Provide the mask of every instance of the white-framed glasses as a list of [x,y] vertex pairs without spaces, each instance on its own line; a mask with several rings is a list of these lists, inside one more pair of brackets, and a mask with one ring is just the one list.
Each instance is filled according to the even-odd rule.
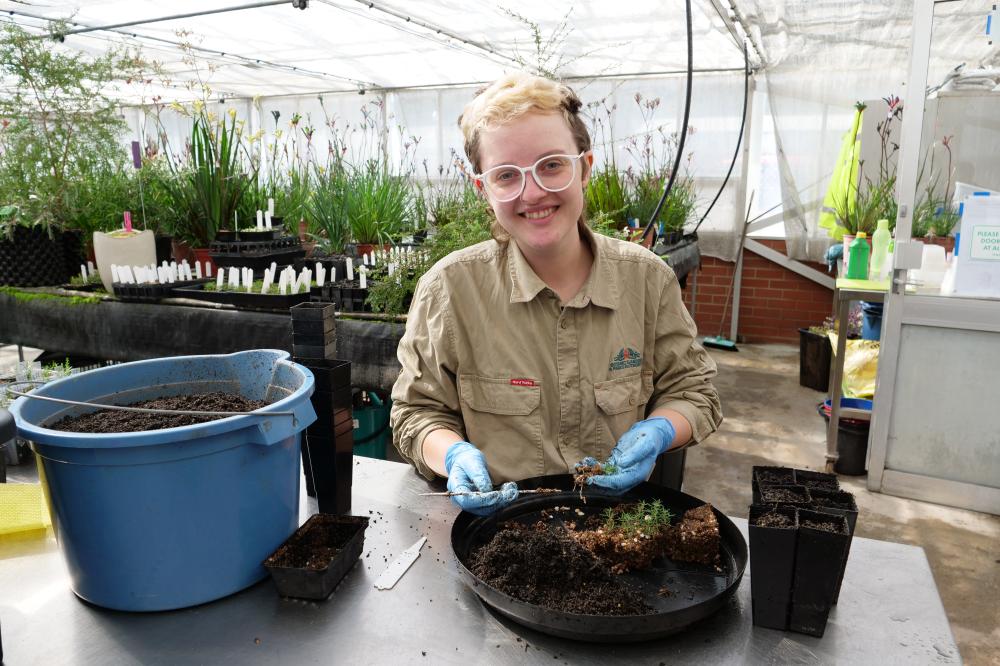
[[500,165],[474,176],[498,202],[507,202],[518,198],[523,192],[526,182],[526,174],[530,172],[537,185],[544,190],[551,192],[557,192],[567,189],[576,177],[576,164],[582,158],[586,150],[577,155],[559,154],[544,156],[528,168],[514,165]]

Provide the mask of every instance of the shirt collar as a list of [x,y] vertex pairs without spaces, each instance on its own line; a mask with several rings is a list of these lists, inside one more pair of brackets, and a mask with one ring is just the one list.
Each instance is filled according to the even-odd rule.
[[[566,305],[572,307],[582,307],[591,302],[610,309],[617,309],[619,298],[618,280],[608,257],[606,239],[597,236],[585,225],[581,225],[583,236],[590,246],[595,259],[588,278],[578,294]],[[529,302],[548,287],[537,275],[530,266],[512,238],[507,244],[507,254],[509,271],[512,285],[510,299],[510,303]]]

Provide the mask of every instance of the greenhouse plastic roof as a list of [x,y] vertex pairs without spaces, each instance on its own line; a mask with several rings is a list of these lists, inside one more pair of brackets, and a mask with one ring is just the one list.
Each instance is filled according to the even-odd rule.
[[[173,87],[193,74],[178,45],[188,41],[202,66],[212,62],[214,91],[231,96],[286,95],[379,88],[390,89],[466,84],[492,80],[504,71],[537,61],[530,22],[538,24],[543,45],[556,46],[546,64],[567,76],[644,75],[679,71],[687,67],[682,5],[651,0],[612,3],[605,0],[541,3],[531,0],[511,0],[500,3],[441,0],[434,2],[331,0],[310,0],[307,10],[294,9],[291,2],[204,16],[178,19],[66,36],[64,46],[95,53],[116,42],[141,44],[147,59],[158,61],[169,74]],[[71,29],[102,26],[241,5],[240,0],[161,2],[107,0],[90,2],[52,2],[0,2],[4,17],[32,30],[43,31],[46,19],[71,18]],[[694,3],[693,28],[697,44],[697,69],[743,68],[742,52],[711,2]]]

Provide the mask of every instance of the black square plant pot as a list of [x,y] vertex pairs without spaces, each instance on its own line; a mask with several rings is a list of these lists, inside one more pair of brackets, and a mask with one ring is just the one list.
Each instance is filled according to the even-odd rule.
[[811,501],[808,489],[803,486],[797,485],[773,485],[760,487],[760,504],[776,504],[784,506],[794,506],[809,507]]
[[761,486],[784,485],[790,485],[795,483],[794,476],[794,472],[793,468],[766,466],[754,466],[752,469],[752,480],[753,502],[757,504],[761,503],[759,492]]
[[841,516],[800,509],[798,511],[798,534],[789,628],[793,631],[822,638],[836,591],[838,578],[843,569],[850,537],[847,519]]
[[794,470],[796,484],[805,486],[811,490],[831,491],[835,492],[840,490],[840,485],[836,475],[799,469]]
[[811,508],[818,512],[844,516],[847,520],[849,532],[849,536],[843,564],[839,573],[833,603],[837,603],[845,572],[858,514],[858,508],[853,495],[847,492],[840,491],[834,492],[819,490],[810,490]]
[[263,562],[264,567],[269,571],[281,596],[318,600],[325,600],[359,558],[364,548],[364,534],[369,522],[369,517],[337,516],[320,513],[312,516],[287,540]]
[[752,616],[754,625],[773,629],[788,630],[794,573],[797,530],[796,510],[792,508],[753,505],[750,509],[749,520],[749,541],[751,574]]
[[335,335],[335,317],[331,317],[318,320],[292,319],[292,330],[293,336],[300,335]]
[[[310,346],[317,347],[325,347],[336,342],[336,334],[332,331],[325,333],[321,332],[317,333],[300,333],[293,329],[292,338],[293,348]],[[323,358],[329,358],[324,355]]]
[[332,303],[314,302],[303,302],[290,309],[294,327],[294,322],[298,320],[317,321],[334,318],[335,309]]
[[305,345],[293,343],[292,350],[293,356],[297,358],[318,358],[333,359],[336,355],[336,340],[335,338],[322,345]]
[[351,387],[351,365],[350,361],[335,359],[296,358],[295,361],[303,365],[313,373],[315,381],[315,391],[328,392]]
[[350,512],[353,469],[353,433],[351,428],[331,436],[325,436],[307,433],[306,437],[312,482],[320,513],[340,515]]

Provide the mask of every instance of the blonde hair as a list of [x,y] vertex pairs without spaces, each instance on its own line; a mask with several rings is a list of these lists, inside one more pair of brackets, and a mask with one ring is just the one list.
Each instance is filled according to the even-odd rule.
[[[585,123],[579,112],[583,105],[573,90],[567,86],[546,78],[519,71],[508,74],[477,92],[473,100],[467,104],[457,122],[463,134],[465,153],[474,171],[478,173],[482,171],[479,150],[480,135],[483,131],[505,125],[532,111],[547,113],[560,113],[567,123],[578,151],[582,152],[591,150],[591,139]],[[491,225],[491,236],[500,243],[509,241],[509,235],[495,218]],[[578,223],[585,227],[585,209]]]
[[458,122],[463,134],[466,155],[476,173],[481,171],[479,148],[480,135],[482,131],[502,126],[532,111],[547,113],[559,112],[567,122],[578,151],[590,151],[591,140],[584,121],[579,114],[583,104],[569,87],[552,80],[522,72],[512,72],[477,92],[473,100],[467,104]]

